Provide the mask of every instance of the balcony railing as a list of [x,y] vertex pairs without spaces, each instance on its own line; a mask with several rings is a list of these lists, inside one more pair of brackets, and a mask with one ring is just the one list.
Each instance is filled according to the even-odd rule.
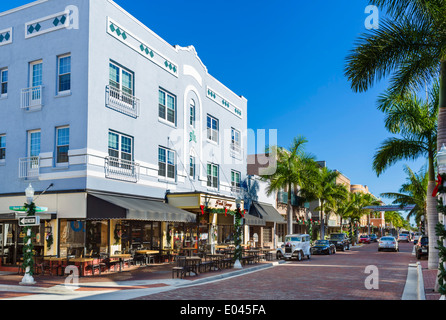
[[230,152],[231,156],[232,156],[240,160],[241,160],[242,156],[242,152],[243,150],[240,145],[239,145],[235,143],[231,143],[230,146]]
[[140,165],[132,161],[130,161],[113,157],[105,157],[105,177],[111,179],[137,183],[139,179]]
[[139,116],[139,107],[140,103],[139,99],[131,95],[111,86],[106,86],[106,106],[109,108],[122,113],[131,117],[136,118]]
[[38,157],[30,157],[26,158],[23,158],[19,159],[19,178],[22,179],[34,179],[39,177],[40,171],[40,158]]
[[34,87],[22,89],[21,96],[21,107],[23,110],[30,111],[40,111],[43,105],[43,86],[36,86]]

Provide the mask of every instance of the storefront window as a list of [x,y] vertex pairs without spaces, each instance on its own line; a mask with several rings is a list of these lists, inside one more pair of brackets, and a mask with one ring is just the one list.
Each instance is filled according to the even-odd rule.
[[108,253],[109,225],[109,221],[86,221],[86,250],[88,255],[92,255],[97,256],[101,253]]
[[60,220],[60,234],[59,232],[60,256],[63,257],[69,255],[79,257],[84,254],[85,242],[85,221],[79,220]]

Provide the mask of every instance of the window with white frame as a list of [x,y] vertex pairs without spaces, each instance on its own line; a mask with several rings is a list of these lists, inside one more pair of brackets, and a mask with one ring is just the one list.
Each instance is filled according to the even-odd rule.
[[194,128],[195,128],[196,114],[196,109],[195,102],[192,98],[190,104],[190,125]]
[[175,125],[176,123],[176,97],[173,95],[162,89],[159,89],[159,118],[171,123]]
[[64,55],[58,57],[58,93],[67,92],[71,90],[71,55]]
[[28,157],[32,158],[33,157],[39,157],[40,153],[41,145],[41,130],[31,130],[33,131],[28,131]]
[[175,152],[169,149],[163,147],[159,147],[159,176],[162,177],[170,179],[175,179],[176,175]]
[[233,128],[231,128],[231,150],[236,151],[234,152],[240,153],[241,151],[241,140],[240,135],[241,137],[240,131],[237,130]]
[[70,130],[68,126],[64,126],[66,127],[62,127],[56,128],[56,163],[58,164],[67,163],[69,162],[69,158],[68,154],[69,150]]
[[109,64],[109,85],[114,88],[130,96],[134,96],[134,73],[131,71],[115,63],[111,62]]
[[108,150],[109,156],[118,159],[124,160],[129,162],[133,161],[133,138],[129,136],[113,131],[109,131]]
[[219,187],[219,166],[215,164],[209,163],[207,165],[207,185],[208,187],[217,188]]
[[241,173],[237,171],[232,170],[231,173],[231,185],[233,190],[239,190],[241,186]]
[[0,162],[5,160],[6,158],[6,135],[4,134],[2,135],[0,135]]
[[213,141],[217,143],[219,142],[219,120],[209,115],[207,117],[207,139]]
[[6,68],[4,69],[0,69],[0,95],[3,96],[7,94],[8,90],[8,69]]
[[195,179],[195,167],[196,169],[195,161],[195,157],[191,156],[190,157],[189,174],[192,179]]

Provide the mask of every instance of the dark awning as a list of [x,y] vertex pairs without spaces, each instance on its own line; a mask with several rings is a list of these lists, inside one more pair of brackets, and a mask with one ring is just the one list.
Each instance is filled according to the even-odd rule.
[[266,226],[266,222],[262,218],[249,214],[245,214],[244,219],[244,224],[250,226]]
[[175,222],[196,222],[196,214],[175,207],[161,201],[125,196],[99,194],[95,193],[89,193],[87,199],[87,219],[118,219],[137,220],[152,221]]
[[262,219],[266,222],[285,223],[285,219],[284,218],[272,205],[268,204],[253,202],[250,208],[250,209],[249,213],[254,216],[256,216]]

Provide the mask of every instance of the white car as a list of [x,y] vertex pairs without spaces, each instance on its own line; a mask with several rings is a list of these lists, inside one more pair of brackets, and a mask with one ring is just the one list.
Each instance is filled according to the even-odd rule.
[[416,245],[419,240],[422,236],[422,233],[418,232],[417,231],[414,235],[414,245]]
[[403,233],[399,235],[398,240],[399,241],[403,241],[410,242],[410,239],[408,234]]
[[311,253],[310,236],[306,234],[292,234],[286,236],[284,243],[281,247],[277,249],[276,255],[278,260],[283,259],[287,260],[289,259],[296,258],[299,262],[306,256],[309,260],[311,257]]
[[398,242],[396,238],[392,236],[385,236],[381,238],[380,238],[378,242],[378,251],[387,250],[391,250],[397,252],[399,251],[399,247]]

